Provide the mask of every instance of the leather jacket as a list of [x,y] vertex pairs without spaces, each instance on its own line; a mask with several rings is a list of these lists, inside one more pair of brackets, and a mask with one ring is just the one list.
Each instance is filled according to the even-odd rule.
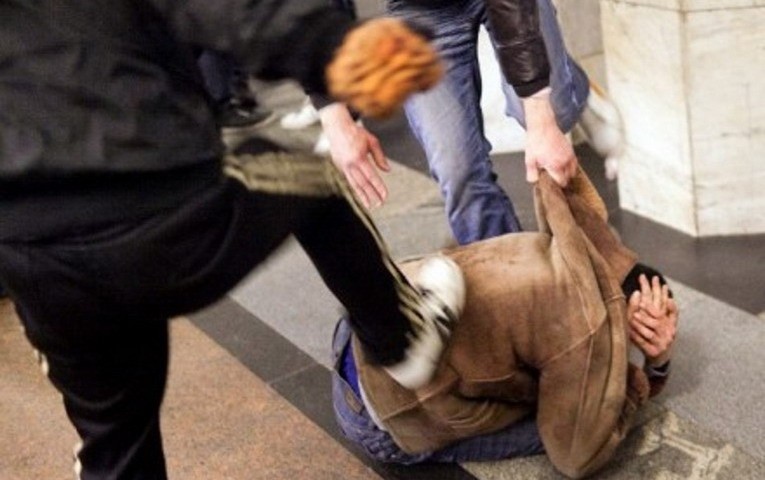
[[[0,230],[0,236],[35,235],[27,229],[45,231],[62,216],[67,224],[119,221],[139,217],[174,206],[220,179],[220,159],[223,149],[210,102],[197,67],[194,48],[202,47],[229,52],[254,74],[265,79],[293,78],[314,91],[325,92],[324,69],[354,21],[324,0],[283,0],[279,2],[151,0],[9,0],[0,2]],[[83,198],[86,191],[94,198]]]
[[488,18],[496,44],[496,50],[501,70],[508,81],[520,97],[527,97],[549,85],[550,68],[540,24],[539,11],[536,0],[486,0]]
[[[527,97],[549,85],[550,68],[545,45],[542,35],[537,0],[482,0],[486,3],[487,16],[496,44],[496,50],[501,70],[508,81],[520,97]],[[467,0],[388,0],[407,4],[416,5],[420,8],[438,8],[446,6],[457,6]]]
[[[648,399],[650,387],[644,373],[628,363],[628,344],[625,297],[619,284],[636,263],[636,255],[621,244],[600,216],[577,195],[567,195],[546,175],[542,175],[535,191],[540,231],[507,235],[446,251],[463,269],[467,287],[466,308],[450,339],[449,347],[432,383],[413,392],[402,388],[381,369],[368,363],[356,338],[353,346],[360,379],[368,402],[387,431],[404,451],[413,454],[439,449],[455,441],[497,431],[536,410],[538,428],[548,456],[556,468],[570,477],[585,477],[606,463],[626,434],[636,409]],[[408,277],[417,272],[417,262],[402,265]]]

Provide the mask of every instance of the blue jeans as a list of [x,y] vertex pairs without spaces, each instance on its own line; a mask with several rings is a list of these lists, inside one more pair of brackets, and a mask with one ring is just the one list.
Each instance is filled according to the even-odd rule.
[[[434,44],[446,63],[446,76],[433,90],[412,96],[404,106],[410,127],[422,146],[428,159],[431,173],[438,183],[445,201],[446,213],[455,238],[462,244],[521,230],[512,202],[497,183],[489,155],[492,146],[485,137],[480,103],[481,79],[477,55],[478,27],[485,25],[491,38],[484,0],[467,0],[441,6],[426,6],[411,4],[405,0],[388,0],[389,12],[393,15],[421,23],[432,29],[435,35]],[[573,127],[585,105],[590,88],[585,72],[568,57],[551,0],[538,0],[541,25],[551,69],[550,84],[552,88],[551,102],[561,129],[566,132]],[[502,88],[506,98],[506,114],[525,126],[522,102],[508,83],[502,78]]]
[[359,396],[341,373],[341,365],[344,357],[350,348],[351,330],[346,318],[341,318],[336,327],[333,339],[333,366],[332,383],[333,405],[338,424],[343,434],[351,441],[360,447],[371,457],[382,462],[406,464],[412,464],[424,462],[451,462],[488,461],[540,454],[544,451],[534,418],[529,417],[500,431],[463,440],[437,451],[412,455],[401,450],[388,433],[377,428]]

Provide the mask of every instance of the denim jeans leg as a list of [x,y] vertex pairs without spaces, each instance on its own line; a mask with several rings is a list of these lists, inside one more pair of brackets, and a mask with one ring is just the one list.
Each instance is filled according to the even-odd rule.
[[476,436],[459,441],[454,444],[432,453],[428,460],[433,462],[452,463],[458,463],[476,461],[491,461],[537,455],[545,452],[534,416],[529,416],[497,432]]
[[333,336],[333,361],[332,386],[333,408],[338,425],[344,436],[356,445],[363,449],[368,456],[382,462],[408,464],[418,463],[426,460],[430,454],[410,455],[401,450],[395,443],[389,433],[381,430],[374,423],[362,401],[341,373],[342,358],[346,350],[351,347],[351,328],[347,318],[343,316],[337,324]]
[[412,130],[426,153],[432,175],[439,184],[445,203],[447,217],[456,240],[462,244],[521,230],[513,205],[497,182],[489,154],[491,146],[485,137],[480,106],[480,73],[476,51],[478,29],[484,8],[482,0],[471,1],[441,8],[418,8],[391,1],[391,13],[397,16],[424,23],[433,30],[435,46],[446,63],[446,77],[432,90],[412,96],[404,107]]
[[[551,0],[537,0],[539,11],[542,32],[545,42],[548,59],[551,68],[550,85],[552,90],[551,101],[558,125],[562,131],[567,132],[571,130],[579,119],[582,111],[585,107],[589,91],[589,79],[583,70],[568,54],[557,17],[555,8]],[[525,128],[525,116],[521,100],[510,85],[502,78],[502,88],[506,98],[506,115],[517,120]],[[491,31],[487,23],[485,24],[491,37]]]

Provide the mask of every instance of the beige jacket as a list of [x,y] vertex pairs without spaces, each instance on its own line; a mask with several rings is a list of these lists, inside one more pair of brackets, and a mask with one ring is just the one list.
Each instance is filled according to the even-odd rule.
[[[626,434],[633,412],[648,398],[648,383],[642,371],[628,365],[628,339],[626,331],[626,302],[619,285],[636,261],[634,253],[624,247],[613,234],[600,214],[579,193],[564,192],[544,174],[534,191],[540,232],[513,234],[461,247],[446,253],[462,267],[467,285],[466,308],[435,378],[427,387],[410,392],[393,381],[382,369],[368,364],[355,338],[354,345],[360,380],[374,411],[399,446],[409,454],[439,449],[457,440],[499,430],[536,410],[540,434],[551,462],[563,473],[571,477],[583,477],[603,465]],[[419,261],[401,266],[408,275],[415,275]]]

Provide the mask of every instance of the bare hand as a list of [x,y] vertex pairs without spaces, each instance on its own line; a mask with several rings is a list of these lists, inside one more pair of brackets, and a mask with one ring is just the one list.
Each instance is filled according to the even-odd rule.
[[365,128],[354,121],[346,107],[341,104],[333,104],[319,110],[321,121],[329,141],[331,157],[336,166],[342,171],[358,198],[367,208],[380,206],[386,200],[388,193],[387,189],[377,170],[389,171],[390,167],[381,147],[379,140]]
[[669,297],[669,289],[667,285],[661,286],[658,277],[654,277],[650,283],[644,274],[639,279],[641,290],[633,293],[628,301],[628,321],[630,338],[644,354],[649,365],[658,366],[662,365],[670,359],[672,346],[676,335],[678,315],[678,309],[674,300]]
[[571,143],[557,125],[554,113],[549,101],[549,93],[542,92],[523,100],[527,126],[527,136],[525,154],[526,178],[529,183],[537,182],[540,170],[546,170],[557,184],[564,188],[577,172],[578,162]]

